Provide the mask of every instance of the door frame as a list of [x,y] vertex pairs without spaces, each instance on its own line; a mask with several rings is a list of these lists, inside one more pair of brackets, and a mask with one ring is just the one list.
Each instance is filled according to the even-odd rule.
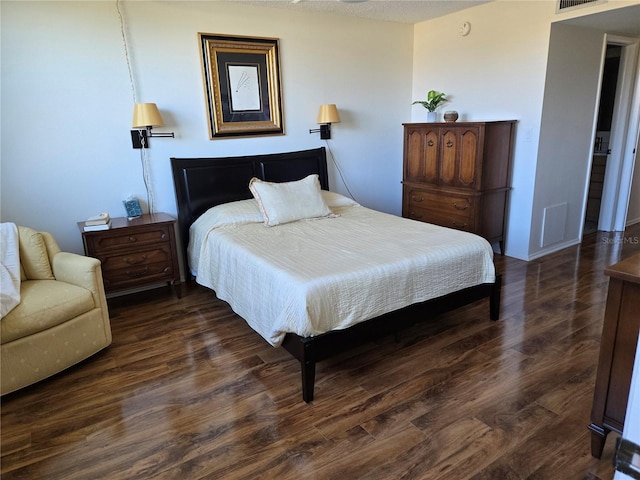
[[607,45],[617,45],[622,47],[612,122],[610,141],[611,153],[608,157],[604,181],[598,225],[598,230],[609,231],[625,231],[635,159],[634,150],[636,146],[640,127],[640,72],[638,58],[638,53],[640,49],[640,39],[616,35],[605,34],[601,69],[603,70]]

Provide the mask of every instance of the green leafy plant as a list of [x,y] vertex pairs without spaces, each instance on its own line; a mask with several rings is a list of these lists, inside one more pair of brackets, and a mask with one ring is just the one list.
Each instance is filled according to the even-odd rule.
[[448,100],[445,93],[434,91],[436,90],[430,90],[427,94],[427,99],[425,102],[424,100],[414,101],[412,105],[416,104],[420,104],[424,107],[430,112],[434,112],[440,105],[447,102]]

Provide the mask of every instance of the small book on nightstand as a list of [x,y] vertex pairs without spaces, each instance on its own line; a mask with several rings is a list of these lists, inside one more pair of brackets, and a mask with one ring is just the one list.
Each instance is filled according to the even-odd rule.
[[108,212],[103,212],[95,216],[89,217],[85,222],[85,226],[92,226],[103,225],[107,224],[110,220],[110,216]]
[[105,223],[97,224],[93,225],[89,225],[88,222],[85,222],[84,228],[83,226],[84,231],[96,231],[107,230],[111,228],[111,221],[110,219]]

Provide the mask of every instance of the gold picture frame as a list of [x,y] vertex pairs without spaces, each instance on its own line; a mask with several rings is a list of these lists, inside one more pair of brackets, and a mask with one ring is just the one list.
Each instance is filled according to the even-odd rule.
[[203,75],[210,138],[264,135],[280,135],[284,134],[280,80],[279,55],[279,39],[275,38],[230,36],[218,34],[199,33]]

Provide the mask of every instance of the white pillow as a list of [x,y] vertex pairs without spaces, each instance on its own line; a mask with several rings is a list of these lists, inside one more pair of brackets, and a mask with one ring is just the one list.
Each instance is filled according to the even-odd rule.
[[202,229],[207,232],[213,228],[240,225],[248,223],[263,223],[263,216],[259,209],[255,199],[248,199],[220,204],[209,209],[194,221],[190,228],[193,229]]
[[324,201],[330,208],[337,207],[356,206],[360,206],[357,202],[350,198],[340,194],[330,191],[322,190],[322,196]]
[[254,177],[249,184],[249,188],[257,202],[264,219],[265,225],[272,226],[304,219],[334,216],[322,197],[318,174],[308,175],[303,180],[278,183],[266,182]]

